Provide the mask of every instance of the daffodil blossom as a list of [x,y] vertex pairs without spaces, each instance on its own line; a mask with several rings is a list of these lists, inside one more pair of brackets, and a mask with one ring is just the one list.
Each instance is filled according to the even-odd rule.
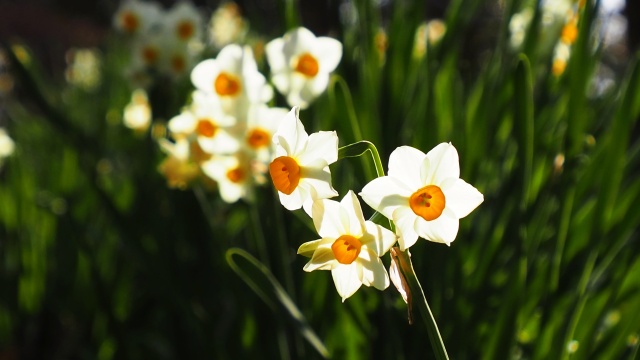
[[362,285],[373,286],[382,291],[389,286],[389,277],[380,257],[388,251],[396,241],[396,234],[370,221],[365,221],[357,196],[350,190],[340,202],[325,199],[315,201],[312,210],[312,216],[315,227],[321,239],[301,244],[297,253],[312,258],[304,267],[304,271],[325,270],[330,270],[337,290],[343,301],[355,293]]
[[201,148],[206,152],[212,154],[226,154],[234,152],[239,148],[239,143],[237,139],[228,132],[228,129],[236,123],[235,118],[228,115],[223,112],[216,98],[202,92],[197,91],[193,93],[193,102],[190,108],[185,109],[182,113],[176,116],[170,120],[168,126],[174,137],[191,137],[195,136]]
[[160,139],[158,143],[162,151],[166,153],[167,157],[162,161],[158,167],[158,171],[162,173],[167,180],[168,186],[172,188],[186,189],[191,182],[199,175],[199,169],[197,163],[191,161],[192,157],[190,146],[190,142],[185,138],[178,138],[175,143],[171,142],[166,139]]
[[413,245],[419,237],[449,245],[456,237],[459,226],[459,219],[465,217],[483,201],[483,196],[476,188],[459,178],[460,172],[458,154],[454,146],[449,143],[441,143],[425,155],[420,150],[407,146],[400,147],[393,151],[390,157],[388,175],[373,180],[365,186],[360,194],[366,203],[395,223],[399,237],[398,242],[402,251]]
[[253,201],[253,180],[250,163],[249,159],[241,151],[233,155],[229,155],[225,156],[221,155],[214,156],[209,160],[201,164],[203,172],[217,182],[221,198],[228,203],[233,203],[242,198],[249,201]]
[[255,154],[255,158],[259,161],[266,163],[272,161],[273,147],[272,138],[289,111],[284,108],[271,108],[264,104],[253,104],[248,110],[246,126],[244,133],[245,147]]
[[130,103],[125,106],[123,116],[123,121],[126,127],[140,132],[144,132],[148,129],[152,119],[152,111],[149,103],[146,91],[143,89],[136,89],[132,94]]
[[329,76],[339,64],[342,56],[342,44],[337,40],[327,37],[317,37],[308,29],[300,27],[290,31],[281,38],[274,39],[266,45],[265,49],[272,76],[272,81],[279,92],[285,95],[290,106],[299,106],[304,109],[308,107],[311,102],[326,90],[329,82]]
[[280,200],[284,207],[291,211],[303,207],[306,213],[311,215],[311,209],[314,200],[330,198],[338,195],[331,183],[331,173],[328,165],[338,160],[338,138],[335,131],[322,131],[308,135],[299,119],[299,107],[294,107],[286,116],[278,130],[273,137],[273,141],[276,146],[275,153],[275,159],[269,164],[269,172],[275,187],[278,191]]
[[122,4],[115,14],[113,20],[114,27],[118,30],[130,35],[137,35],[146,33],[154,24],[153,21],[161,17],[163,12],[159,4],[154,2],[146,2],[133,0],[129,0],[122,3]]
[[184,42],[187,42],[192,39],[198,39],[202,37],[203,18],[192,3],[186,1],[182,1],[177,3],[168,11],[164,20],[164,30],[169,32],[169,36]]
[[250,104],[255,103],[267,103],[273,96],[273,90],[267,83],[265,78],[258,70],[251,48],[247,46],[243,48],[234,43],[223,48],[215,59],[207,59],[196,65],[191,74],[191,79],[194,86],[204,92],[219,97],[223,108],[226,112],[238,118],[243,116]]

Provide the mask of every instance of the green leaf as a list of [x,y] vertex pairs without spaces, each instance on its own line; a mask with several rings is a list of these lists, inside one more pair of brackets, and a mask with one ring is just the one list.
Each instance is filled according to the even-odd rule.
[[293,321],[298,330],[302,335],[314,348],[319,354],[325,358],[329,357],[328,351],[323,343],[308,324],[306,319],[280,284],[267,268],[267,267],[247,252],[238,248],[232,248],[226,251],[226,258],[227,262],[234,272],[274,311],[282,311]]

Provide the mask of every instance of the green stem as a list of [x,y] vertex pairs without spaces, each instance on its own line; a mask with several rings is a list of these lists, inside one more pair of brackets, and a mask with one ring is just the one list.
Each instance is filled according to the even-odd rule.
[[[409,318],[411,319],[412,304],[418,307],[421,317],[427,328],[430,342],[436,359],[441,360],[445,360],[449,359],[446,349],[441,337],[437,324],[429,306],[420,283],[414,271],[410,257],[408,252],[401,252],[398,247],[391,248],[391,255],[397,262],[401,272],[405,279],[410,291],[408,293]],[[416,297],[417,301],[413,301],[414,295],[421,295]]]
[[348,86],[344,79],[338,75],[335,74],[331,76],[331,80],[329,88],[329,93],[332,103],[336,105],[335,94],[335,89],[336,85],[340,85],[342,91],[344,95],[348,116],[353,133],[354,140],[358,141],[362,139],[362,134],[355,110],[353,104],[353,100]]
[[339,148],[338,151],[338,159],[350,157],[358,157],[363,155],[366,151],[370,152],[373,159],[377,175],[377,177],[381,177],[385,175],[383,166],[377,149],[374,144],[366,140],[362,140]]

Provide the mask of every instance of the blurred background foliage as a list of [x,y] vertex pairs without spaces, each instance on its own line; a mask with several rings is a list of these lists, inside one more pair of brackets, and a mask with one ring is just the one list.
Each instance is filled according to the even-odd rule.
[[[328,91],[300,116],[309,131],[337,130],[341,146],[363,139],[375,142],[385,163],[396,146],[411,145],[425,152],[442,141],[452,142],[460,153],[462,176],[485,194],[485,202],[463,221],[452,247],[421,241],[411,249],[413,263],[452,359],[631,359],[638,355],[640,324],[639,160],[640,70],[638,63],[638,2],[627,1],[625,13],[607,13],[605,1],[567,2],[575,16],[549,15],[554,1],[504,0],[398,1],[238,1],[239,10],[250,25],[254,49],[299,24],[319,35],[335,37],[344,43],[344,56]],[[205,182],[184,190],[170,189],[157,168],[163,157],[151,132],[179,112],[192,88],[188,78],[159,78],[147,89],[154,119],[153,129],[142,134],[122,126],[122,114],[135,86],[122,71],[129,48],[111,28],[111,18],[118,5],[108,1],[0,2],[2,46],[0,65],[0,124],[15,141],[15,151],[0,164],[0,359],[269,358],[404,359],[432,357],[424,323],[408,324],[406,306],[394,288],[381,292],[365,287],[342,304],[327,272],[303,273],[305,259],[295,254],[300,243],[317,238],[304,213],[284,211],[270,185],[259,189],[256,203],[225,204]],[[344,159],[331,166],[334,185],[341,195],[349,189],[360,190],[373,173],[370,159]],[[66,77],[76,52],[88,47],[98,59],[94,82],[88,87]],[[207,19],[220,3],[199,0],[196,4]],[[606,31],[615,18],[627,26],[617,38]],[[564,26],[575,19],[573,37]],[[215,50],[207,46],[203,58],[215,56]],[[268,74],[266,63],[258,57],[261,72]],[[570,46],[570,55],[561,52],[563,42]],[[442,19],[428,28],[425,20]]]

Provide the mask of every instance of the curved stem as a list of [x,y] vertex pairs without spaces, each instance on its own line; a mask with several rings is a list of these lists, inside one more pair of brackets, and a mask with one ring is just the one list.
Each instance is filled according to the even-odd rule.
[[344,146],[338,149],[338,159],[350,157],[357,157],[363,155],[366,151],[370,152],[373,159],[376,171],[377,177],[385,176],[383,166],[377,149],[374,144],[366,140],[362,140],[355,143]]
[[[396,261],[409,289],[407,302],[409,307],[409,318],[411,319],[412,306],[414,305],[418,307],[421,317],[427,328],[430,342],[436,359],[441,360],[449,360],[448,355],[436,322],[427,301],[420,283],[414,271],[408,251],[403,253],[399,248],[395,247],[391,249],[392,261]],[[411,301],[415,295],[418,301]]]

